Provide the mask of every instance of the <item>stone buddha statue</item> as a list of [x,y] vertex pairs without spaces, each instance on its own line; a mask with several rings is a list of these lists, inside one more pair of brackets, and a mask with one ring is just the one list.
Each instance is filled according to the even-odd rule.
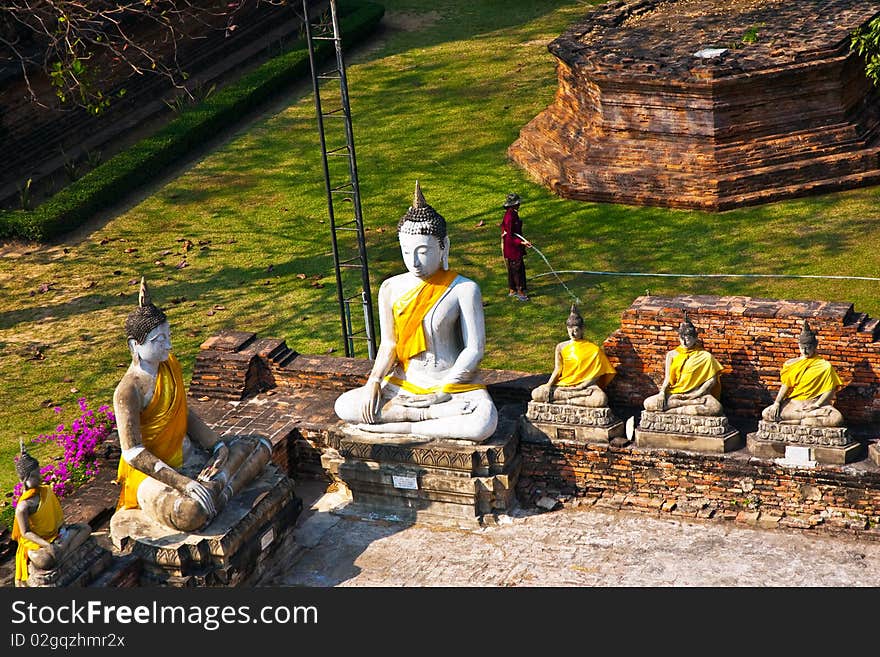
[[85,524],[63,525],[63,514],[59,500],[51,486],[42,483],[39,462],[25,450],[21,443],[21,452],[16,464],[16,472],[25,489],[16,505],[12,538],[18,542],[15,565],[15,587],[27,586],[30,565],[44,571],[49,571],[61,565],[66,556],[86,541],[92,533],[90,527]]
[[845,424],[842,414],[832,405],[838,388],[844,384],[830,362],[816,355],[818,340],[805,319],[798,341],[800,356],[786,361],[780,370],[781,386],[773,403],[762,411],[762,419],[769,422],[819,427],[841,427]]
[[413,203],[398,224],[398,237],[406,272],[389,278],[382,283],[378,296],[381,341],[367,384],[340,395],[335,404],[335,412],[343,420],[364,431],[414,435],[481,442],[494,433],[498,419],[497,410],[478,374],[485,347],[484,319],[480,289],[475,282],[449,269],[448,260],[450,245],[445,219],[426,202],[417,181]]
[[566,321],[566,328],[570,339],[556,345],[554,359],[554,369],[547,383],[532,390],[531,396],[534,401],[596,408],[608,406],[608,398],[603,388],[611,381],[616,372],[601,347],[583,338],[584,321],[577,309],[576,305],[572,304],[569,316]]
[[[171,352],[170,326],[165,314],[152,303],[146,283],[142,278],[138,306],[126,319],[125,326],[132,362],[114,391],[113,402],[122,453],[119,463],[117,481],[122,486],[116,510],[140,508],[152,519],[182,532],[196,531],[211,521],[234,495],[262,472],[271,455],[271,445],[263,438],[236,438],[227,444],[188,407],[180,363]],[[194,478],[182,473],[186,437],[212,454],[205,466]]]
[[723,368],[711,354],[698,346],[698,336],[696,328],[685,314],[678,331],[680,346],[666,353],[664,378],[658,393],[645,399],[644,410],[683,415],[706,416],[718,416],[723,414],[723,409],[719,400],[721,388],[719,375]]

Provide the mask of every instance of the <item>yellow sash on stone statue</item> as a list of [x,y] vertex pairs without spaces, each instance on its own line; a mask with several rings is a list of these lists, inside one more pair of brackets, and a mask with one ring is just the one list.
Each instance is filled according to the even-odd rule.
[[[142,444],[150,452],[176,470],[181,467],[183,459],[182,447],[187,427],[187,406],[181,367],[178,361],[173,355],[169,355],[168,359],[159,366],[153,396],[149,404],[140,414]],[[137,495],[138,488],[147,475],[132,467],[121,457],[118,469],[117,481],[122,487],[117,508],[138,508]]]
[[392,306],[396,340],[396,356],[406,371],[409,359],[427,349],[427,343],[423,325],[423,321],[428,312],[446,291],[458,274],[453,271],[440,269],[432,276],[397,299]]
[[785,364],[781,369],[780,375],[782,383],[789,388],[788,399],[800,400],[811,399],[831,390],[835,390],[843,384],[830,362],[817,356],[799,359],[792,363]]
[[[18,503],[22,503],[38,494],[40,499],[37,510],[29,514],[29,530],[51,543],[56,539],[63,522],[63,514],[59,500],[50,485],[41,485],[36,488],[25,490],[21,496]],[[13,523],[12,538],[18,542],[15,566],[15,579],[19,581],[26,581],[28,577],[28,550],[41,548],[42,546],[33,541],[23,537],[23,533],[16,519]]]
[[[678,346],[670,366],[669,383],[668,393],[673,394],[679,394],[687,392],[701,385],[724,369],[709,352],[702,349],[688,349],[682,346]],[[717,399],[720,398],[721,385],[719,378],[713,386],[709,393]]]
[[572,340],[563,347],[561,354],[563,361],[562,375],[556,384],[561,387],[573,386],[588,380],[603,377],[597,382],[600,386],[607,385],[616,372],[602,349],[593,343],[586,340]]

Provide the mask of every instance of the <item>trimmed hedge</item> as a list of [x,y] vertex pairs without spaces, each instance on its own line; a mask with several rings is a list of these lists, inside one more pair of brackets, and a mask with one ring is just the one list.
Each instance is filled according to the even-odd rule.
[[[184,110],[161,130],[108,160],[62,190],[33,210],[0,211],[0,236],[40,241],[57,237],[81,225],[99,211],[113,204],[236,121],[244,114],[292,83],[310,74],[308,52],[304,40],[299,40],[291,51],[270,60],[251,73],[217,92],[198,105]],[[373,30],[384,14],[384,6],[365,0],[351,0],[340,8],[340,27],[347,46],[356,43]],[[333,46],[331,41],[316,41],[316,57],[323,60],[332,54]]]

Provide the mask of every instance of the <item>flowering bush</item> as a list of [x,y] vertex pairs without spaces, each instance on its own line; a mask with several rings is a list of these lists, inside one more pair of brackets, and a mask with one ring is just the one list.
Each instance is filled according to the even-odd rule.
[[[40,435],[33,442],[38,444],[55,443],[63,449],[63,454],[60,459],[50,464],[42,466],[40,470],[43,482],[51,485],[56,494],[60,497],[70,494],[76,488],[93,478],[98,472],[98,457],[96,450],[116,428],[116,418],[108,405],[101,405],[96,412],[90,409],[85,398],[80,398],[78,402],[80,414],[72,423],[69,429],[63,424],[59,424],[53,433]],[[15,487],[13,493],[13,507],[17,502],[23,491],[23,485],[20,481]],[[54,412],[59,415],[62,411],[62,407],[55,407]]]

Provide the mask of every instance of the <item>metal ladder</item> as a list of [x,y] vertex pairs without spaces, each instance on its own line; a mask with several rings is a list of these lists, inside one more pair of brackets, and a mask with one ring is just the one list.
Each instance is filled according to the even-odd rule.
[[[328,9],[310,17],[309,0],[302,0],[302,15],[309,55],[331,233],[331,239],[342,333],[346,357],[356,357],[355,341],[366,342],[368,359],[374,360],[376,352],[376,341],[358,177],[349,98],[336,1],[330,0]],[[316,42],[333,42],[335,56],[328,71],[319,72],[316,60]],[[331,136],[335,140],[329,145],[325,121],[336,128]],[[336,212],[338,203],[347,216],[337,221]],[[328,111],[322,107],[322,85],[327,98]],[[362,313],[352,312],[352,306],[360,304]],[[338,90],[334,90],[332,81],[338,81]],[[338,130],[340,121],[345,132]]]

